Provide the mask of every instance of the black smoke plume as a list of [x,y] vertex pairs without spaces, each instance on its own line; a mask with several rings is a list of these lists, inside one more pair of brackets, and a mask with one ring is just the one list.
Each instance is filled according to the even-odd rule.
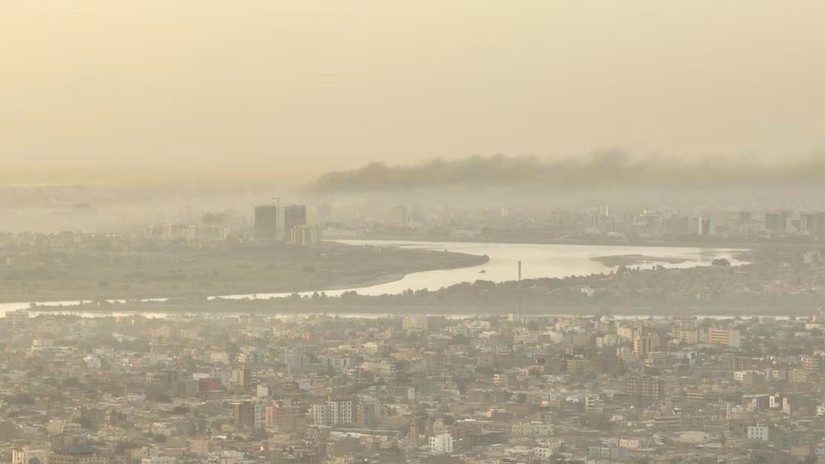
[[825,179],[825,162],[815,159],[778,164],[757,163],[744,159],[709,159],[687,162],[656,157],[634,158],[621,151],[608,151],[585,158],[572,158],[550,161],[531,156],[474,156],[457,160],[434,159],[420,164],[394,166],[376,162],[355,170],[330,172],[320,177],[310,190],[321,193],[401,192],[428,189],[461,189],[497,187],[561,190],[599,188],[599,189],[721,187],[791,185],[806,185],[823,183]]

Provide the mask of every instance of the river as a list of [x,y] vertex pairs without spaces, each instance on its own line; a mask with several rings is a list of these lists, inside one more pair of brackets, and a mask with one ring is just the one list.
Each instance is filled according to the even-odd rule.
[[[360,246],[390,246],[456,252],[488,256],[490,261],[481,265],[457,269],[426,271],[408,274],[395,281],[370,286],[326,291],[326,295],[335,296],[347,291],[355,291],[363,295],[397,294],[409,289],[417,290],[422,289],[434,290],[459,283],[480,280],[499,282],[518,279],[518,262],[522,261],[522,279],[536,278],[578,276],[611,272],[611,268],[593,259],[607,256],[642,255],[654,258],[644,264],[634,265],[630,267],[649,268],[658,265],[674,268],[684,268],[708,265],[716,258],[725,258],[735,265],[744,264],[735,258],[740,250],[724,248],[705,248],[598,245],[526,244],[457,242],[386,241],[379,240],[339,240],[344,244]],[[225,295],[220,298],[255,298],[262,299],[287,296],[287,292],[249,295]],[[0,314],[13,310],[31,307],[29,302],[0,304]],[[71,306],[80,303],[76,301],[39,303],[50,306]],[[684,260],[675,264],[666,262],[674,259]]]

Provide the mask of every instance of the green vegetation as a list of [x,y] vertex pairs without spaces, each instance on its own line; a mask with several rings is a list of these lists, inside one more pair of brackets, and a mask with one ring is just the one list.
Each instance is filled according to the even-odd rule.
[[739,266],[726,265],[720,261],[714,265],[682,269],[655,268],[641,271],[623,267],[612,273],[560,278],[542,278],[503,282],[479,280],[457,284],[436,290],[408,290],[399,294],[371,296],[350,291],[337,296],[329,296],[319,293],[302,297],[297,295],[269,300],[188,300],[112,305],[84,305],[73,309],[84,311],[208,312],[351,313],[497,314],[517,311],[524,314],[603,314],[700,316],[705,315],[727,315],[745,317],[756,315],[806,315],[825,306],[825,298],[820,290],[825,287],[825,261],[803,262],[802,256],[817,250],[803,250],[796,247],[775,247],[750,250],[739,258],[748,258],[749,263]]
[[195,247],[184,244],[138,241],[115,237],[63,236],[35,236],[33,240],[1,243],[0,252],[0,301],[5,302],[156,298],[287,292],[324,289],[346,288],[395,280],[410,272],[461,267],[482,264],[488,258],[463,254],[431,251],[326,244],[316,248],[287,246],[263,248],[248,244],[224,244],[207,247]]

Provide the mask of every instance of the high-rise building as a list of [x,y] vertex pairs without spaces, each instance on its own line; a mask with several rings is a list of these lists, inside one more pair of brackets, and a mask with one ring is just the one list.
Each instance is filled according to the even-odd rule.
[[293,372],[298,371],[303,369],[307,366],[308,362],[307,356],[303,354],[303,352],[297,349],[286,349],[283,354],[283,363],[286,364],[289,372]]
[[252,370],[247,367],[232,369],[231,374],[231,382],[236,385],[245,388],[250,388],[252,383]]
[[294,433],[304,428],[307,424],[307,418],[304,410],[293,406],[266,406],[264,409],[264,426],[268,428],[274,428],[283,433]]
[[331,426],[342,424],[350,424],[354,423],[354,416],[355,405],[352,400],[331,400],[326,402],[312,405],[310,409],[310,415],[316,425]]
[[349,400],[339,400],[330,403],[334,403],[338,411],[338,415],[337,413],[339,423],[344,424],[352,424],[354,416],[353,414],[354,410],[354,406],[353,401]]
[[634,337],[632,345],[633,353],[640,358],[646,358],[652,349],[652,338],[647,335],[640,335],[635,337]]
[[252,429],[255,425],[255,406],[249,401],[241,401],[233,404],[234,410],[234,419],[236,427],[244,429]]
[[708,236],[715,235],[715,230],[713,222],[711,218],[707,217],[699,217],[699,229],[698,234],[701,236]]
[[769,212],[765,214],[765,229],[770,232],[777,233],[785,233],[787,229],[787,221],[790,214],[786,211],[775,211],[773,212]]
[[28,324],[29,320],[29,311],[24,309],[12,311],[5,313],[5,320],[6,324],[14,326],[19,326]]
[[255,208],[254,228],[255,232],[255,239],[258,244],[267,246],[274,245],[277,241],[278,207],[273,205],[267,205],[263,206],[259,206]]
[[288,240],[293,229],[298,226],[302,226],[306,225],[306,221],[307,215],[306,210],[306,206],[302,205],[289,205],[284,208],[284,237]]
[[325,403],[319,404],[313,404],[310,409],[310,415],[315,425],[328,426],[334,425],[331,407]]
[[657,401],[663,399],[665,395],[664,381],[661,378],[644,375],[630,375],[625,380],[625,392],[632,397],[636,397],[644,401],[649,402]]
[[802,229],[802,234],[806,236],[823,237],[825,234],[825,212],[815,212],[813,213],[805,213],[801,215]]
[[429,446],[431,454],[449,454],[453,452],[453,446],[454,442],[453,438],[451,434],[446,432],[430,437],[429,440]]
[[715,345],[722,345],[735,348],[739,348],[741,344],[741,338],[740,331],[736,329],[731,329],[709,328],[707,338],[708,343]]

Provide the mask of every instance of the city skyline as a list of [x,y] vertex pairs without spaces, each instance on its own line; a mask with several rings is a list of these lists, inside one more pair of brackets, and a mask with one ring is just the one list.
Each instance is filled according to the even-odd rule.
[[0,233],[0,464],[825,464],[825,59],[825,2],[762,0],[518,0],[357,0],[0,0],[0,6]]

